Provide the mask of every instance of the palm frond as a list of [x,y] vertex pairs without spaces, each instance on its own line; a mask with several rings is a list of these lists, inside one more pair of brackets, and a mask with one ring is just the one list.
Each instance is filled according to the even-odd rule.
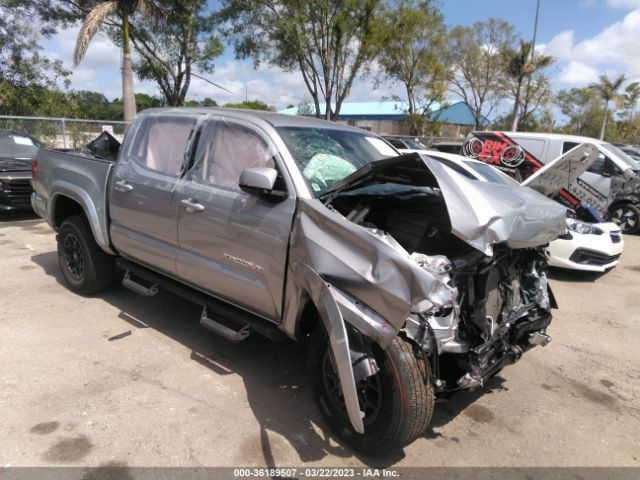
[[87,15],[81,27],[77,38],[73,57],[74,65],[77,66],[84,56],[91,41],[107,17],[117,12],[118,4],[116,0],[113,0],[97,4]]

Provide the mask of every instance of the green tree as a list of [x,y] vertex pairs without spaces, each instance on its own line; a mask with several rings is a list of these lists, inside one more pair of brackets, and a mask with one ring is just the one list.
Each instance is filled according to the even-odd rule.
[[30,115],[44,102],[51,98],[47,94],[48,90],[67,86],[70,72],[64,68],[61,60],[53,60],[43,55],[39,42],[42,36],[51,32],[46,29],[40,30],[33,28],[29,10],[20,2],[3,0],[0,4],[0,108],[3,114]]
[[244,101],[240,103],[227,103],[223,105],[226,108],[235,108],[255,110],[273,111],[276,109],[259,100],[254,100],[252,101]]
[[74,65],[78,65],[84,56],[91,41],[95,35],[105,24],[108,19],[115,17],[119,23],[118,27],[121,37],[122,59],[122,86],[124,110],[124,121],[130,123],[136,115],[136,108],[133,85],[133,75],[130,42],[130,18],[138,11],[150,21],[155,23],[160,20],[161,14],[153,0],[108,0],[94,3],[84,18],[77,39],[73,57]]
[[626,79],[624,74],[612,80],[605,74],[599,75],[599,82],[590,84],[588,88],[598,95],[603,102],[603,108],[604,108],[599,136],[601,140],[604,138],[609,110],[609,104],[612,100],[617,108],[621,107],[623,100],[619,90]]
[[545,55],[534,56],[533,47],[533,43],[520,40],[519,49],[512,49],[507,53],[508,59],[506,66],[507,77],[511,84],[513,93],[514,105],[513,109],[511,131],[517,131],[518,127],[518,123],[522,113],[523,106],[521,101],[523,87],[530,89],[532,78],[535,74],[548,67],[554,62],[553,57]]
[[332,119],[338,117],[342,104],[349,95],[355,78],[366,71],[382,47],[381,36],[384,32],[380,27],[384,10],[382,0],[275,0],[266,2],[262,0],[221,0],[220,20],[226,22],[225,35],[233,41],[236,54],[239,58],[252,58],[257,65],[263,62],[280,67],[287,71],[299,70],[315,105],[315,115],[320,116],[321,101],[325,107],[325,118]]
[[449,74],[447,65],[448,35],[443,16],[432,0],[397,0],[390,8],[383,27],[390,33],[379,59],[384,74],[389,80],[401,83],[405,89],[407,106],[406,110],[411,135],[421,135],[432,106],[437,102],[444,100]]
[[142,93],[136,93],[135,96],[136,104],[140,111],[150,108],[156,108],[161,107],[165,105],[162,98],[157,97]]
[[558,92],[555,97],[555,101],[562,113],[568,117],[568,121],[565,125],[561,127],[561,132],[594,137],[598,136],[602,116],[604,110],[601,105],[596,94],[588,88],[573,88],[569,90],[562,90]]
[[191,79],[195,69],[200,72],[212,73],[214,69],[214,59],[222,53],[223,47],[219,37],[213,34],[214,26],[214,17],[208,13],[206,0],[157,0],[160,8],[168,13],[162,24],[150,24],[137,17],[131,22],[132,42],[140,58],[133,67],[140,78],[152,80],[158,85],[167,105],[174,106],[183,105],[191,83]]
[[640,99],[640,82],[636,82],[629,83],[625,88],[625,92],[623,95],[624,106],[628,113],[628,121],[633,123],[636,108],[637,104]]
[[516,37],[513,27],[508,23],[499,19],[491,18],[486,21],[474,23],[471,27],[456,27],[452,30],[450,46],[451,73],[449,78],[450,90],[464,101],[472,111],[475,119],[475,128],[481,128],[483,116],[488,118],[504,97],[506,73],[505,65],[508,51],[516,41]]

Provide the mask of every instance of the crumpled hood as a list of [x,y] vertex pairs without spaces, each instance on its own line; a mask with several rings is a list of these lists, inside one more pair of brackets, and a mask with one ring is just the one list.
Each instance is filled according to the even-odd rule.
[[492,243],[505,243],[512,248],[523,248],[544,245],[555,239],[566,230],[566,208],[533,190],[516,185],[512,186],[500,185],[470,179],[424,154],[413,153],[370,163],[337,184],[324,196],[332,198],[344,192],[376,184],[390,183],[440,188],[448,211],[452,233],[468,244],[488,255],[492,254]]
[[0,172],[26,171],[31,171],[31,159],[18,159],[12,158],[0,157]]

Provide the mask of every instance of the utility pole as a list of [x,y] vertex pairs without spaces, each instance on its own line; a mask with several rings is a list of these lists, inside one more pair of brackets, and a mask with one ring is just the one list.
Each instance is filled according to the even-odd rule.
[[537,0],[536,9],[536,11],[534,23],[534,27],[532,43],[531,58],[532,59],[534,58],[536,42],[539,14],[540,4],[540,0]]
[[[537,35],[540,5],[540,0],[536,0],[536,9],[533,34],[531,52],[530,58],[532,62],[535,55],[535,50]],[[527,83],[525,92],[525,112],[528,107],[528,98],[531,85],[531,76],[528,76]],[[518,124],[519,120],[519,109],[515,109],[512,131],[517,131]]]

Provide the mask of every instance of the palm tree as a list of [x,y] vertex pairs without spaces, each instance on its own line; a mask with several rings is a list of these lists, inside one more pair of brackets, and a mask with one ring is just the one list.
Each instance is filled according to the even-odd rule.
[[605,74],[599,75],[599,82],[590,84],[588,88],[597,94],[604,102],[604,109],[599,138],[604,140],[609,105],[610,101],[614,101],[614,104],[619,108],[622,104],[623,100],[622,95],[618,92],[622,85],[626,79],[624,74],[612,80]]
[[108,0],[97,3],[87,14],[80,29],[74,50],[74,65],[77,66],[83,58],[92,39],[109,18],[115,17],[120,23],[116,22],[121,29],[122,39],[122,85],[124,113],[124,120],[128,125],[136,115],[136,107],[133,86],[133,74],[131,56],[129,19],[137,10],[147,18],[155,22],[160,16],[158,7],[150,0]]
[[520,105],[520,99],[524,82],[527,78],[530,79],[537,72],[551,65],[554,61],[553,57],[546,55],[542,55],[534,56],[533,47],[532,43],[521,40],[518,50],[510,51],[507,66],[507,73],[515,82],[515,90],[513,116],[511,130],[516,131],[518,126]]
[[629,121],[632,122],[634,118],[635,111],[637,104],[640,99],[640,82],[636,81],[627,85],[625,89],[625,93],[623,94],[623,98],[625,106],[628,110],[629,114]]

